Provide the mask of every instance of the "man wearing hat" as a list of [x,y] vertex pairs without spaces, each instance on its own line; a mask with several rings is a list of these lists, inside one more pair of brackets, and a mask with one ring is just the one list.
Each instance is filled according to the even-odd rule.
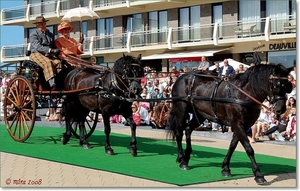
[[80,43],[79,45],[74,38],[70,38],[70,33],[73,29],[73,28],[69,23],[64,21],[58,27],[58,28],[57,32],[63,34],[59,38],[55,40],[56,47],[63,52],[60,54],[60,58],[64,59],[65,60],[70,64],[73,65],[77,65],[75,60],[67,56],[67,55],[71,55],[76,57],[81,54],[83,54],[82,44],[84,39],[82,34],[81,33],[80,40],[79,39]]
[[46,81],[48,81],[51,88],[54,89],[55,87],[55,77],[56,73],[60,71],[61,66],[61,62],[58,58],[57,56],[60,52],[60,50],[55,47],[54,35],[47,28],[46,23],[50,20],[46,20],[43,16],[38,16],[33,24],[36,24],[37,30],[31,33],[30,36],[30,47],[31,49],[30,60],[38,64],[43,70],[45,77]]

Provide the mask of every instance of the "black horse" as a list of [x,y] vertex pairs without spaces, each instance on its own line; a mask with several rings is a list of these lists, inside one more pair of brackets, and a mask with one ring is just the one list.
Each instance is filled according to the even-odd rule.
[[112,70],[99,70],[91,68],[80,68],[72,70],[66,77],[64,84],[64,90],[76,90],[90,87],[94,87],[93,89],[77,94],[68,95],[63,106],[63,115],[65,116],[66,126],[66,131],[63,136],[62,141],[65,145],[69,140],[71,136],[71,125],[69,122],[76,118],[80,131],[80,145],[84,148],[91,148],[85,136],[84,123],[89,112],[93,111],[102,113],[104,125],[104,131],[106,136],[105,145],[105,152],[109,155],[115,154],[110,144],[110,135],[111,129],[109,117],[118,113],[123,116],[127,121],[131,128],[131,133],[130,152],[133,156],[137,156],[136,125],[133,120],[131,107],[132,103],[130,99],[139,97],[142,90],[141,83],[140,84],[141,79],[144,75],[144,70],[141,61],[141,53],[137,58],[123,54],[123,56],[115,62]]
[[[178,155],[176,161],[180,163],[180,168],[185,169],[189,169],[188,165],[192,151],[191,138],[192,131],[206,119],[210,120],[222,125],[230,126],[233,132],[233,136],[229,148],[228,152],[222,163],[222,176],[231,176],[230,161],[233,153],[240,141],[252,163],[252,168],[257,184],[265,184],[267,183],[263,175],[261,174],[260,169],[255,160],[254,151],[250,144],[245,131],[254,124],[258,117],[262,106],[261,104],[268,96],[273,104],[273,110],[277,115],[282,114],[286,110],[285,106],[286,100],[285,94],[290,92],[292,89],[291,83],[287,81],[287,76],[292,68],[286,69],[283,65],[258,65],[250,68],[244,73],[236,75],[230,78],[225,78],[221,79],[216,76],[200,74],[191,72],[184,75],[177,79],[172,90],[172,109],[170,113],[168,128],[172,136],[173,140],[176,138],[178,150]],[[184,130],[186,138],[186,148],[183,152],[182,144],[183,134]],[[193,113],[193,117],[187,124],[186,122],[189,118],[189,113]]]

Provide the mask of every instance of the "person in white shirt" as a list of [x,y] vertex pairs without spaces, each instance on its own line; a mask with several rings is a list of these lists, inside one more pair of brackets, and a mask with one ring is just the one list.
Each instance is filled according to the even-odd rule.
[[145,107],[141,106],[141,103],[137,101],[134,101],[133,104],[137,105],[139,107],[138,109],[140,116],[141,120],[141,124],[139,125],[150,125],[150,122],[148,110]]
[[218,75],[221,76],[230,76],[235,75],[235,71],[233,67],[231,65],[230,66],[228,61],[226,58],[223,62],[224,64],[220,69],[218,72]]

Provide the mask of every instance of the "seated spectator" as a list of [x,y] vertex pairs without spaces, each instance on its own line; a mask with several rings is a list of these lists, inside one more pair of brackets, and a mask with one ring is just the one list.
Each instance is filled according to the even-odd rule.
[[291,109],[293,106],[296,106],[296,99],[293,97],[289,97],[291,98],[287,99],[286,105],[286,109],[289,113]]
[[3,75],[2,82],[2,94],[5,94],[6,90],[8,86],[8,84],[10,80],[9,76],[8,78],[8,73],[4,73]]
[[290,75],[289,73],[288,77],[288,81],[292,83],[293,87],[292,91],[290,93],[286,94],[288,99],[291,97],[294,97],[292,98],[296,99],[296,81],[291,73]]
[[162,94],[160,92],[159,88],[155,88],[153,94],[152,92],[151,97],[152,99],[156,98],[160,99],[158,98],[162,98]]
[[268,136],[269,138],[269,140],[276,140],[277,138],[278,137],[274,135],[276,135],[275,133],[277,130],[279,134],[280,133],[282,137],[284,137],[286,133],[286,129],[288,122],[288,116],[289,112],[286,111],[285,113],[281,115],[278,121],[278,124],[271,127],[270,128],[270,129],[262,133],[264,137],[265,136]]
[[60,117],[60,113],[55,112],[55,109],[53,108],[49,108],[49,110],[46,115],[45,120],[48,122],[55,121],[59,121]]
[[245,68],[243,64],[240,64],[238,69],[239,71],[239,73],[243,73],[248,69],[246,68]]
[[140,117],[139,108],[138,110],[139,106],[138,105],[133,103],[131,107],[132,109],[133,115],[132,113],[133,120],[137,126],[141,125],[141,115]]
[[289,120],[287,126],[285,134],[286,135],[288,140],[293,141],[296,139],[296,106],[294,106],[291,108],[291,112],[289,116]]
[[[267,131],[269,127],[269,123],[271,122],[270,119],[270,110],[266,109],[268,108],[262,107],[261,110],[259,118],[258,117],[256,125],[257,129],[255,138],[256,137],[257,138],[261,136],[262,134],[260,133]],[[270,107],[270,104],[268,100],[266,98],[263,103],[263,105],[268,106],[266,107]]]
[[[150,125],[150,123],[149,114],[147,109],[141,106],[141,105],[138,101],[134,101],[132,105],[135,107],[137,107],[135,111],[135,108],[133,108],[133,111],[135,115],[138,115],[138,113],[140,117],[140,121],[139,125]],[[137,116],[136,118],[138,118]]]
[[153,120],[150,125],[154,128],[164,129],[166,127],[167,121],[169,117],[169,113],[171,109],[170,106],[170,104],[166,102],[161,102],[155,106],[154,109],[153,116]]
[[219,72],[218,73],[219,76],[230,76],[228,77],[235,75],[235,71],[233,67],[230,65],[229,66],[229,61],[226,59],[224,59],[223,64],[225,64],[221,67],[220,68]]
[[208,70],[210,65],[208,61],[207,61],[205,56],[202,56],[201,59],[201,63],[200,61],[199,65],[197,69],[200,71],[207,71]]
[[118,114],[111,116],[110,119],[110,123],[121,123],[122,119],[122,116]]
[[257,124],[255,123],[252,127],[248,128],[247,132],[246,132],[248,139],[250,143],[256,143],[257,139],[258,140],[255,136],[257,134],[256,130],[257,132]]

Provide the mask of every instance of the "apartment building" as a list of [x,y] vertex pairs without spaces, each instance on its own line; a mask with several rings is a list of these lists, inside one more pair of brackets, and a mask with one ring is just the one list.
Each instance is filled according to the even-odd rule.
[[[249,65],[252,61],[252,55],[255,50],[264,62],[281,63],[288,67],[293,65],[296,59],[296,0],[239,0],[235,1],[229,0],[24,0],[24,6],[1,9],[1,25],[15,25],[24,26],[24,45],[13,45],[2,47],[1,61],[5,63],[15,63],[27,59],[26,52],[28,48],[29,34],[36,29],[34,23],[35,17],[43,14],[45,18],[49,20],[47,24],[49,30],[58,36],[57,27],[65,13],[72,8],[76,8],[79,4],[83,7],[88,7],[100,15],[100,19],[83,21],[81,25],[82,31],[85,37],[83,58],[88,60],[92,58],[96,59],[98,64],[110,65],[124,53],[136,56],[141,53],[145,63],[159,71],[166,70],[170,67],[176,65],[178,69],[186,65],[191,68],[197,66],[201,56],[206,56],[211,64],[229,57]],[[79,39],[79,22],[70,22],[75,27],[70,36]]]

